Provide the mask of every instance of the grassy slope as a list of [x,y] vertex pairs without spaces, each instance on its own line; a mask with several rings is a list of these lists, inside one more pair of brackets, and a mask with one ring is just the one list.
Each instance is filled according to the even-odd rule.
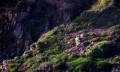
[[[13,64],[14,64],[11,69],[11,70],[15,70],[22,71],[30,72],[43,71],[41,70],[48,71],[53,71],[64,72],[66,71],[71,72],[75,71],[76,72],[81,70],[82,71],[89,71],[89,70],[93,71],[91,72],[100,70],[99,71],[103,70],[105,71],[110,71],[113,65],[113,64],[117,64],[114,62],[116,62],[120,61],[119,55],[118,57],[117,57],[112,61],[108,62],[107,60],[118,52],[118,54],[120,49],[119,47],[120,29],[119,21],[120,23],[119,16],[120,16],[118,11],[117,10],[113,5],[109,8],[107,9],[107,6],[106,4],[110,2],[103,2],[103,0],[102,1],[96,8],[89,10],[85,11],[77,18],[70,24],[66,26],[62,25],[56,27],[52,30],[48,32],[45,34],[43,34],[37,42],[33,44],[37,46],[34,50],[30,51],[26,51],[23,55],[19,57],[15,57],[13,60]],[[87,29],[93,27],[99,27],[107,25],[109,23],[111,27],[106,31],[102,33],[101,34],[100,36],[90,39],[92,42],[92,40],[94,41],[95,39],[96,44],[90,47],[91,51],[91,52],[86,53],[85,56],[81,57],[80,56],[69,53],[64,53],[63,50],[67,49],[73,46],[74,45],[66,43],[72,38],[67,34],[73,32],[78,32],[82,30],[83,29]],[[99,20],[101,16],[106,10],[105,16],[104,14],[104,17]],[[101,48],[96,48],[99,46]],[[110,54],[112,55],[109,55]],[[108,69],[109,67],[109,70]]]

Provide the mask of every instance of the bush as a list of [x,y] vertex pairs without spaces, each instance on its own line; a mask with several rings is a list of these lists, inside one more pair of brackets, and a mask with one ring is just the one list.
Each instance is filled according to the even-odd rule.
[[97,69],[104,70],[110,70],[110,64],[106,62],[108,61],[105,60],[99,60],[97,63]]
[[102,50],[98,48],[94,48],[93,47],[92,52],[91,52],[87,55],[94,58],[99,58],[103,57]]
[[7,72],[18,72],[18,70],[15,66],[14,68],[12,68]]
[[68,70],[72,71],[70,70],[74,71],[78,71],[77,72],[81,70],[88,70],[90,65],[91,65],[91,61],[89,59],[85,58],[79,58],[70,62],[67,62],[67,64],[70,69]]
[[24,57],[15,57],[13,60],[14,63],[23,63],[24,61]]
[[43,52],[42,54],[45,56],[57,54],[59,53],[59,49],[57,48],[60,48],[56,46],[56,47],[51,48],[44,51]]
[[114,57],[113,61],[116,62],[120,62],[120,57],[119,56],[115,56],[117,57]]
[[112,43],[114,42],[104,41],[100,41],[102,42],[98,42],[96,46],[93,47],[95,48],[92,48],[91,52],[87,55],[94,58],[106,58],[112,56],[110,55],[114,55],[120,51],[120,49],[119,45]]
[[[65,62],[68,58],[68,57],[67,53],[61,53],[56,55],[55,55],[51,58],[53,62],[53,63],[57,63],[59,61]],[[54,60],[53,61],[53,59],[54,59]]]
[[25,51],[23,55],[25,59],[26,57],[26,59],[32,57],[33,57],[33,53],[30,51]]
[[70,25],[68,25],[64,28],[65,32],[67,32],[68,33],[73,31],[74,29],[71,23]]

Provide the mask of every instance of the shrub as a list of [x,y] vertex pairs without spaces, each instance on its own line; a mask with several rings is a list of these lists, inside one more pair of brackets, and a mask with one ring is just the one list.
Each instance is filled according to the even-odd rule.
[[44,51],[43,52],[42,54],[45,56],[52,55],[59,53],[59,51],[58,47],[54,48],[51,48]]
[[115,56],[117,57],[114,57],[113,61],[116,62],[120,62],[120,57],[119,56]]
[[103,58],[110,57],[110,56],[115,54],[119,52],[120,50],[120,49],[119,45],[113,43],[108,41],[100,41],[102,42],[98,42],[96,46],[94,46],[94,47],[88,55],[88,56],[96,58]]
[[42,42],[46,39],[54,34],[58,29],[58,27],[53,28],[55,29],[49,31],[41,36],[38,40],[37,42]]
[[104,55],[104,57],[108,57],[117,53],[120,51],[120,49],[119,45],[115,44],[112,42],[107,42],[101,46],[102,51]]
[[67,65],[71,68],[68,70],[77,71],[84,70],[88,70],[90,65],[91,65],[91,61],[89,59],[85,58],[78,58],[78,59],[68,62],[67,61]]
[[74,29],[71,23],[70,25],[68,25],[64,28],[65,32],[67,32],[68,33],[73,31]]
[[109,1],[111,0],[99,0],[100,4],[100,5],[104,4]]
[[24,57],[15,57],[13,60],[14,63],[23,63],[24,61]]
[[105,60],[99,60],[97,63],[97,69],[104,70],[110,70],[110,64]]
[[94,48],[93,48],[91,53],[90,51],[90,54],[87,55],[94,58],[99,58],[103,57],[102,50],[98,48]]
[[26,59],[32,57],[33,57],[33,53],[30,51],[25,51],[23,55],[25,59],[26,57]]
[[18,70],[15,66],[14,68],[12,68],[7,72],[18,72]]
[[[57,61],[62,61],[62,62],[65,62],[68,59],[68,56],[67,53],[62,53],[55,55],[51,58],[53,62],[56,63],[56,59]],[[53,59],[55,59],[53,60]],[[55,62],[54,61],[55,60]],[[54,58],[53,57],[54,57]]]

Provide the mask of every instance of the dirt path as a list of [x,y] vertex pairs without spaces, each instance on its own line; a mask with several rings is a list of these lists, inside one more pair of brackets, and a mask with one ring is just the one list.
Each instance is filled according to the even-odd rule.
[[[79,32],[75,33],[70,33],[69,35],[73,37],[77,37],[75,36],[79,35],[84,33],[87,37],[87,35],[90,36],[89,34],[91,34],[91,33],[95,35],[95,36],[99,36],[101,32],[105,31],[109,28],[107,27],[103,26],[105,27],[97,28],[92,28],[88,30],[83,30]],[[85,52],[90,50],[88,49],[90,45],[95,44],[92,42],[91,44],[87,46],[83,46],[81,45],[77,47],[78,46],[75,46],[71,48],[64,50],[64,52],[70,52],[74,54],[81,55]],[[83,43],[82,41],[81,44]]]

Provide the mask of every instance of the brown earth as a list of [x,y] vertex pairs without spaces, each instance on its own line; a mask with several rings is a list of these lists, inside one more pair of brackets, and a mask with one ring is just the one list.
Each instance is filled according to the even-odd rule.
[[82,44],[78,46],[75,46],[71,48],[64,50],[64,52],[70,52],[74,54],[81,55],[86,51],[89,51],[88,47],[89,48],[92,44],[93,46],[94,42],[92,42],[87,46],[82,46],[83,43],[86,39],[87,36],[96,35],[94,36],[99,36],[100,34],[101,33],[107,30],[109,28],[106,26],[99,28],[91,28],[87,30],[83,30],[79,32],[74,33],[70,33],[69,35],[75,38],[78,34],[79,35],[84,34],[83,42],[80,43]]

